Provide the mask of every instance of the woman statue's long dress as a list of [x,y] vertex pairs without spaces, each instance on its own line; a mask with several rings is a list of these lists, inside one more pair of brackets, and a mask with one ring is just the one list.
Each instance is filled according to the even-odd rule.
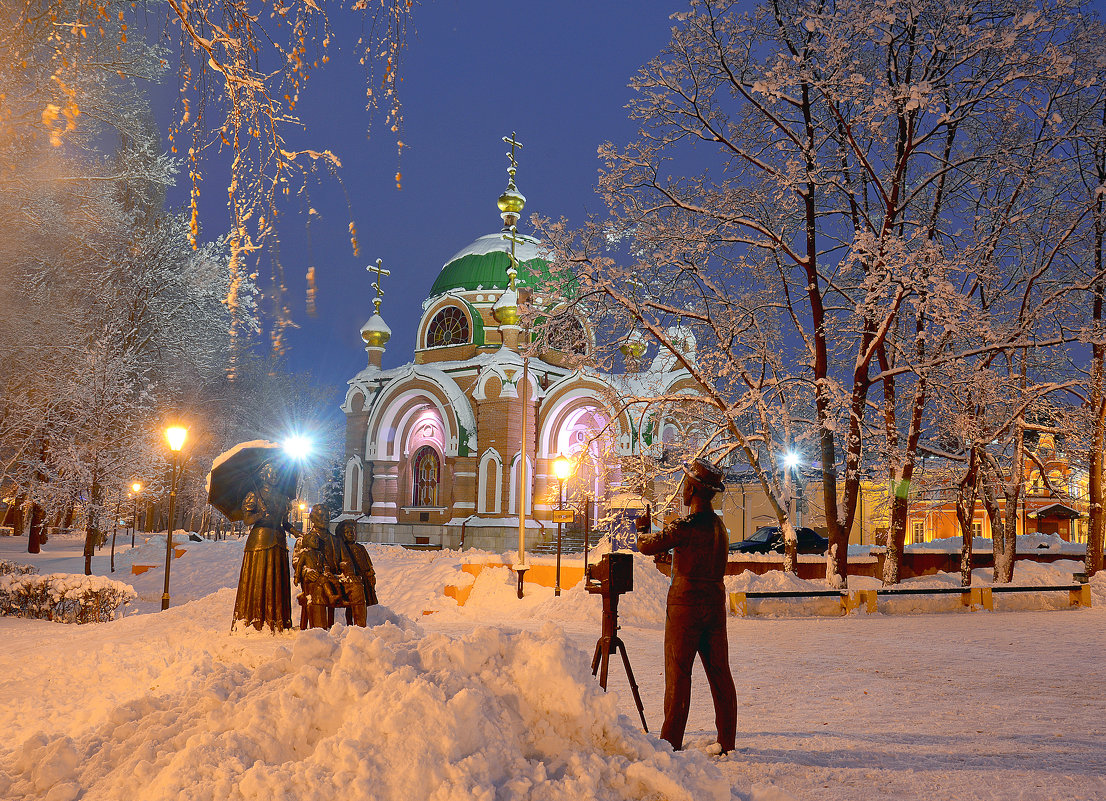
[[289,560],[286,540],[287,514],[290,499],[275,489],[271,466],[262,469],[260,489],[247,494],[243,501],[243,521],[252,527],[246,543],[235,603],[233,629],[240,622],[260,630],[267,624],[274,632],[291,628],[291,593]]

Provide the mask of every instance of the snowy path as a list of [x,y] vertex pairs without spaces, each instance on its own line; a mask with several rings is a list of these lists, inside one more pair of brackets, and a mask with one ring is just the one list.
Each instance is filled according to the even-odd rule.
[[[738,751],[723,760],[702,755],[713,739],[713,714],[705,680],[697,667],[687,741],[691,753],[671,764],[687,786],[711,786],[702,770],[719,769],[734,799],[926,799],[1106,799],[1106,648],[1101,644],[1106,615],[1101,581],[1091,610],[730,620],[731,658],[740,699]],[[211,792],[188,797],[259,798],[280,778],[303,783],[280,798],[313,798],[330,786],[325,748],[336,748],[352,787],[377,787],[349,798],[407,799],[399,780],[387,791],[365,780],[371,763],[383,759],[406,777],[418,776],[421,762],[466,746],[463,726],[437,745],[424,730],[411,730],[389,751],[358,761],[355,742],[385,743],[377,722],[349,716],[349,701],[382,677],[348,660],[385,660],[369,640],[346,636],[341,626],[329,635],[348,673],[320,673],[328,649],[312,635],[232,635],[226,630],[234,594],[227,590],[241,547],[228,542],[181,559],[179,596],[199,599],[164,613],[141,613],[110,624],[80,627],[0,619],[0,726],[8,735],[0,746],[0,798],[120,799],[139,773],[157,778],[140,784],[145,798],[170,798],[193,769],[208,777]],[[464,610],[421,616],[418,585],[437,585],[451,567],[422,555],[374,551],[383,597],[403,598],[398,611],[417,621],[426,643],[393,638],[396,653],[437,653],[442,633],[454,641],[455,672],[413,675],[408,685],[396,684],[406,665],[379,690],[429,710],[423,728],[454,703],[433,707],[435,681],[445,689],[465,680],[472,654],[498,652],[505,661],[490,677],[515,675],[522,664],[548,666],[550,685],[542,690],[543,675],[513,703],[539,703],[551,690],[603,717],[599,695],[571,684],[599,637],[598,599],[569,591],[559,600],[535,588],[526,601],[509,603],[513,587],[490,579]],[[595,798],[681,797],[678,790],[662,791],[655,776],[620,786],[618,764],[636,752],[655,767],[665,764],[664,747],[633,740],[637,717],[620,662],[612,661],[609,681],[625,721],[613,752],[598,732],[570,745],[580,749],[552,785],[518,786],[472,771],[468,756],[444,774],[460,783],[440,798],[570,798],[570,782],[608,781]],[[662,586],[646,575],[625,610],[623,636],[654,735],[661,726],[663,689],[662,632],[657,614]],[[227,744],[259,749],[236,729],[242,721],[263,721],[275,731],[304,731],[300,716],[274,688],[281,680],[298,693],[319,693],[305,708],[320,720],[335,719],[308,755],[258,751],[268,768],[239,766],[246,778],[235,780]],[[504,639],[513,631],[538,633],[550,619],[582,653],[555,665],[533,640]],[[521,758],[505,740],[491,739],[485,747],[501,763],[532,772],[535,757]],[[42,793],[4,792],[4,776],[30,776],[32,761],[52,768],[35,773]],[[548,732],[531,743],[548,765],[557,763],[565,742]],[[249,715],[201,708],[248,689]],[[90,772],[81,767],[85,754],[98,766]],[[161,765],[177,747],[188,753]],[[259,673],[272,678],[250,690]],[[155,587],[156,575],[134,578]],[[466,713],[485,726],[475,706]],[[412,760],[404,751],[430,749]],[[65,567],[55,552],[49,564]]]

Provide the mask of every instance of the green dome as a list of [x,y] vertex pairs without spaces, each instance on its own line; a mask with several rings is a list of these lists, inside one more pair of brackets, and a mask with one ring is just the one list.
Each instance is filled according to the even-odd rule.
[[[436,297],[452,290],[475,291],[479,288],[489,290],[496,288],[502,290],[507,288],[509,281],[507,273],[510,263],[509,253],[511,243],[505,239],[502,232],[483,236],[453,256],[443,267],[430,292],[430,297]],[[547,261],[541,257],[538,240],[522,235],[518,235],[522,242],[515,245],[516,256],[520,263],[518,281],[523,286],[534,286],[536,277],[548,277]]]

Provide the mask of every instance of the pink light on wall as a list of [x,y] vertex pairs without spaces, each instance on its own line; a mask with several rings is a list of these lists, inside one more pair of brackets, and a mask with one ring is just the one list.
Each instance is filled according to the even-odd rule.
[[441,418],[437,410],[431,407],[427,407],[418,413],[411,423],[406,450],[407,454],[414,454],[420,448],[427,445],[435,448],[439,454],[443,454],[445,449],[444,426]]

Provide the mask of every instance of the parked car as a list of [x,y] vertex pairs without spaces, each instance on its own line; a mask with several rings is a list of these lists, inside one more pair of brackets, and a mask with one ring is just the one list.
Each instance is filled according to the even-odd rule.
[[[784,553],[784,544],[781,529],[777,526],[763,526],[755,531],[750,537],[743,541],[731,543],[728,550],[732,553]],[[824,554],[828,546],[828,540],[807,527],[801,527],[796,530],[798,543],[798,553],[807,554]]]

